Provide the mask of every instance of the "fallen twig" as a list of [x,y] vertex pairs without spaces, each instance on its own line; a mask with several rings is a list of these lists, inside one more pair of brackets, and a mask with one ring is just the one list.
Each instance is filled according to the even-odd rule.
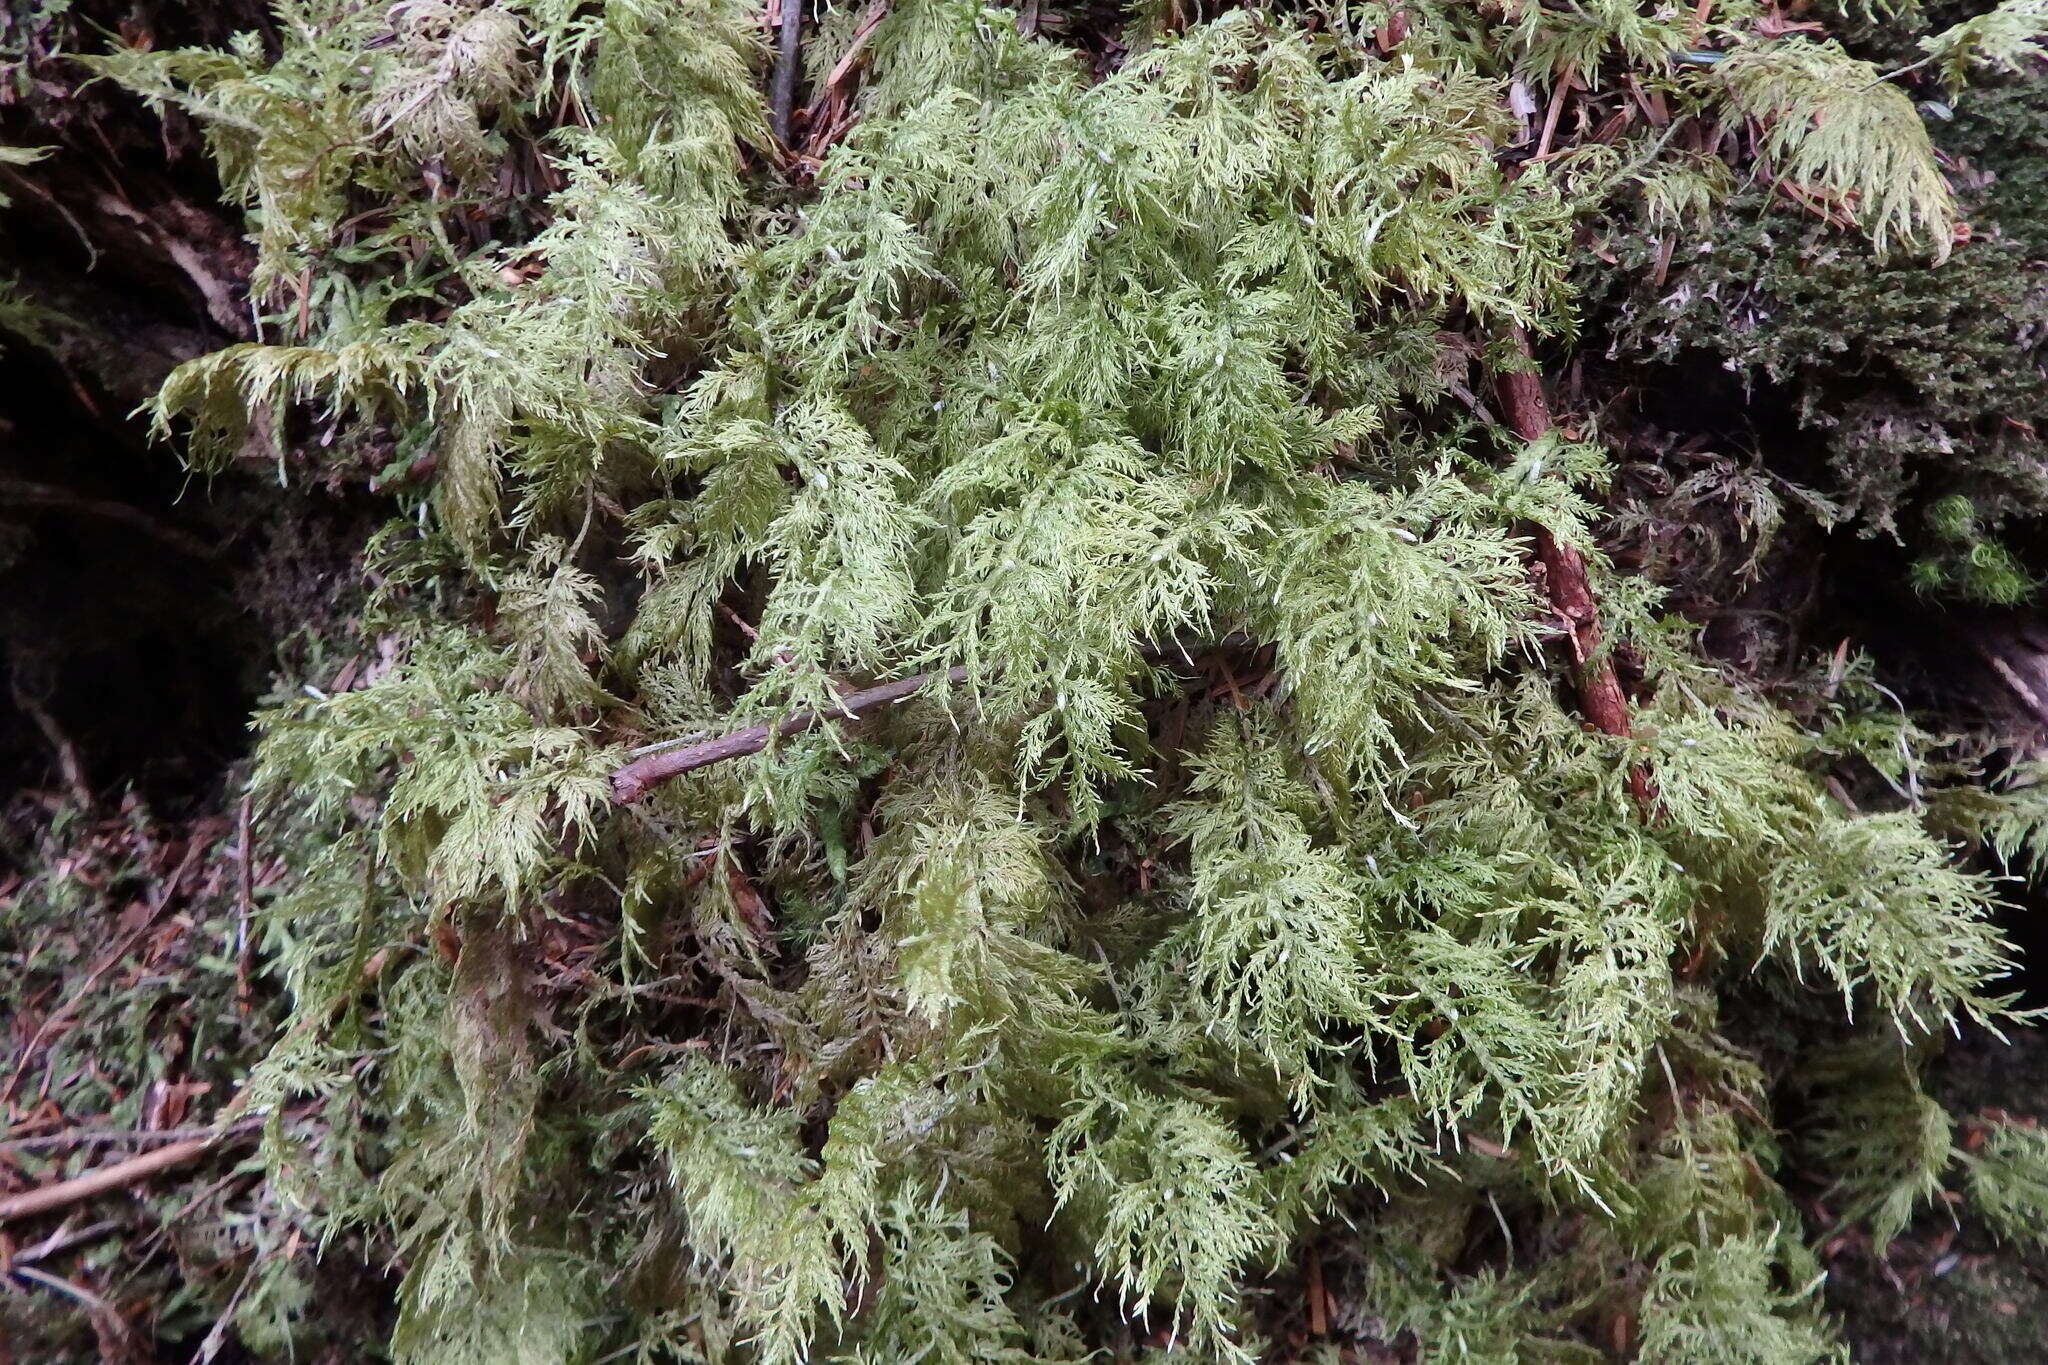
[[[215,1358],[225,1344],[236,1311],[262,1265],[263,1258],[259,1256],[254,1259],[227,1303],[191,1358],[190,1365],[206,1365]],[[294,1249],[296,1246],[296,1233],[294,1233]],[[290,1258],[289,1250],[286,1259]]]
[[871,34],[889,12],[888,0],[878,0],[864,14],[856,29],[852,42],[828,75],[823,86],[829,92],[838,91],[863,55],[863,51]]
[[[65,1295],[81,1305],[100,1337],[105,1359],[128,1359],[133,1357],[135,1346],[132,1328],[112,1303],[90,1290],[72,1281],[28,1265],[11,1265],[0,1279],[11,1277],[41,1285]],[[5,1339],[0,1337],[0,1347],[4,1347]]]
[[240,1129],[230,1129],[204,1137],[180,1142],[49,1185],[0,1199],[0,1223],[72,1204],[121,1187],[160,1172],[194,1161]]
[[67,1224],[40,1241],[13,1253],[5,1262],[11,1268],[43,1260],[53,1255],[94,1240],[120,1227],[121,1223],[115,1219],[105,1219],[82,1228],[74,1228]]
[[117,1314],[112,1305],[96,1294],[66,1279],[29,1266],[16,1265],[8,1268],[8,1273],[43,1285],[71,1297],[96,1315],[103,1315],[108,1318],[116,1318]]
[[[938,675],[923,673],[859,691],[845,692],[828,712],[801,710],[772,725],[758,725],[721,737],[693,742],[665,741],[632,751],[632,760],[611,773],[613,800],[619,804],[634,804],[651,788],[688,771],[762,751],[775,737],[784,737],[810,728],[825,719],[857,719],[863,712],[911,696]],[[1242,632],[1232,632],[1218,639],[1198,643],[1177,640],[1144,646],[1143,654],[1151,658],[1169,658],[1175,654],[1191,659],[1191,649],[1211,650],[1251,646],[1257,643]],[[950,683],[965,681],[968,669],[956,666],[943,675]]]
[[[649,789],[684,773],[730,759],[761,752],[774,740],[809,729],[826,719],[855,719],[868,710],[907,698],[925,686],[936,675],[924,673],[843,695],[828,712],[807,709],[794,712],[773,724],[761,724],[725,736],[666,751],[647,754],[620,767],[611,774],[612,799],[619,804],[631,804],[641,799]],[[944,675],[950,682],[960,682],[968,675],[965,667],[954,667]]]
[[79,1128],[43,1135],[0,1142],[0,1152],[38,1151],[77,1146],[164,1143],[222,1136],[261,1124],[262,1119],[244,1119],[224,1130],[216,1127],[187,1127],[160,1129]]

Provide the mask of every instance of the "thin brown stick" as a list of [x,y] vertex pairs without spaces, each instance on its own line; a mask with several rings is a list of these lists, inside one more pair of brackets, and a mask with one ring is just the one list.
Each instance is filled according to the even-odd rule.
[[0,1223],[49,1211],[88,1199],[198,1159],[222,1140],[222,1133],[172,1144],[51,1185],[0,1198]]
[[1542,160],[1548,157],[1570,83],[1560,75],[1546,114],[1539,142],[1532,160]]
[[121,1227],[120,1220],[105,1219],[82,1228],[74,1228],[67,1224],[40,1241],[14,1253],[8,1261],[14,1267],[41,1261],[77,1246],[91,1242]]
[[[1584,717],[1599,731],[1625,739],[1633,736],[1630,707],[1609,652],[1604,649],[1597,601],[1594,597],[1584,556],[1576,548],[1559,542],[1547,527],[1534,527],[1537,555],[1545,569],[1545,585],[1550,601],[1566,625],[1577,670],[1577,688]],[[1532,361],[1530,368],[1496,376],[1496,390],[1509,426],[1524,440],[1536,441],[1554,427],[1551,411]],[[1655,812],[1656,797],[1647,771],[1638,763],[1629,771],[1630,790],[1645,813]],[[1525,361],[1531,357],[1526,335],[1516,330],[1515,345]]]
[[[613,800],[620,804],[635,804],[651,788],[689,771],[762,751],[775,739],[810,729],[825,719],[857,719],[868,710],[907,698],[929,683],[934,675],[923,673],[841,696],[830,712],[799,710],[772,724],[764,724],[676,749],[643,755],[611,773]],[[968,671],[962,667],[954,667],[944,675],[950,682],[964,681]]]
[[852,104],[850,89],[853,74],[865,60],[868,38],[889,11],[889,0],[877,0],[863,16],[847,49],[824,80],[814,91],[806,106],[807,134],[800,156],[805,162],[819,163],[833,145],[854,125],[857,116]]
[[[774,725],[759,725],[722,737],[672,747],[654,746],[611,774],[614,801],[622,805],[637,802],[650,788],[688,771],[762,751],[773,739],[810,728],[824,719],[857,719],[864,711],[908,697],[932,680],[935,674],[923,673],[860,691],[844,692],[830,712],[797,711]],[[1198,642],[1175,640],[1145,646],[1142,652],[1150,659],[1170,658],[1174,653],[1191,660],[1191,649],[1212,650],[1255,646],[1257,642],[1243,632],[1233,632],[1218,639]],[[944,676],[953,684],[966,680],[966,668],[953,667]]]

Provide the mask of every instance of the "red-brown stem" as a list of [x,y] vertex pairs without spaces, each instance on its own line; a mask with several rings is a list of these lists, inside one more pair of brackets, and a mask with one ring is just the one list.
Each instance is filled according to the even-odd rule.
[[[1576,548],[1559,542],[1548,528],[1535,526],[1536,552],[1545,570],[1546,589],[1551,603],[1566,624],[1575,662],[1577,689],[1585,719],[1602,732],[1627,739],[1633,736],[1630,707],[1610,654],[1604,650],[1598,608],[1583,555]],[[1497,375],[1496,388],[1508,425],[1524,440],[1535,441],[1551,431],[1554,422],[1541,382],[1533,367]],[[1629,769],[1630,792],[1647,815],[1655,813],[1656,795],[1646,768],[1638,762]],[[1514,340],[1523,359],[1531,358],[1526,336],[1517,329]]]

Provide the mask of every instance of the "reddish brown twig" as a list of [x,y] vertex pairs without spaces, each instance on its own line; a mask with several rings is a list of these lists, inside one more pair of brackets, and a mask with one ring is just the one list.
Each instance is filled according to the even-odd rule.
[[828,75],[824,85],[827,91],[840,90],[860,59],[869,37],[889,11],[888,0],[877,0],[864,14],[857,27],[852,42]]
[[815,169],[826,153],[852,126],[856,119],[852,97],[851,76],[864,60],[869,37],[889,11],[887,0],[877,0],[863,16],[848,47],[811,99],[807,112],[808,137],[801,154]]
[[[866,711],[910,697],[933,679],[933,674],[920,674],[843,695],[829,712],[798,710],[774,723],[753,726],[729,735],[639,757],[611,773],[612,798],[619,804],[631,804],[641,799],[649,789],[682,774],[723,761],[761,752],[775,739],[808,730],[826,719],[856,719]],[[952,682],[964,681],[967,669],[955,667],[943,675]]]
[[[1599,615],[1584,556],[1574,547],[1559,542],[1547,527],[1535,526],[1536,552],[1545,570],[1546,590],[1552,604],[1566,625],[1574,658],[1581,709],[1589,723],[1604,733],[1623,738],[1633,737],[1630,707],[1610,654],[1604,649]],[[1509,426],[1525,440],[1535,441],[1551,431],[1554,421],[1538,375],[1532,368],[1497,375],[1496,390]],[[1656,797],[1647,769],[1639,763],[1630,767],[1628,780],[1632,794],[1645,814],[1655,813]],[[1515,333],[1516,346],[1524,360],[1531,356],[1525,334]]]

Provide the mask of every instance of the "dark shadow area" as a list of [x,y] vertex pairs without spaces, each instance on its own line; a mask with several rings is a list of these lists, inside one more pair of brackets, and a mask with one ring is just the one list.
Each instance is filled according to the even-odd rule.
[[252,478],[224,479],[214,488],[188,478],[171,446],[151,442],[138,410],[174,365],[247,335],[242,285],[250,255],[237,212],[219,204],[221,189],[190,120],[161,116],[65,57],[90,32],[141,45],[222,37],[265,8],[238,2],[176,12],[145,26],[132,8],[93,3],[38,8],[14,18],[9,43],[25,77],[0,98],[0,143],[47,149],[31,166],[0,168],[0,195],[10,201],[0,233],[0,550],[0,785],[62,789],[73,800],[131,790],[165,814],[203,803],[222,770],[246,749],[246,715],[274,663],[264,630],[237,584],[257,551]]
[[[1675,607],[1698,625],[1703,651],[1751,679],[1788,684],[1788,704],[1812,704],[1813,677],[1839,649],[1871,658],[1878,683],[1927,730],[1973,736],[1964,755],[1998,775],[2008,764],[2048,753],[2048,616],[2038,607],[1993,610],[1921,593],[1912,587],[1915,549],[1900,537],[1853,524],[1827,529],[1778,484],[1788,514],[1746,584],[1732,584],[1724,561],[1707,569],[1683,550],[1686,535],[1705,532],[1717,547],[1741,542],[1746,532],[1713,505],[1686,510],[1699,520],[1676,518],[1649,552],[1667,556],[1658,563]],[[1839,476],[1827,463],[1825,434],[1801,424],[1791,391],[1729,370],[1713,355],[1692,351],[1675,363],[1600,374],[1596,387],[1625,397],[1605,419],[1617,447],[1670,487],[1698,459],[1732,455],[1800,488],[1828,489]],[[1975,870],[2000,878],[2000,925],[2019,963],[2009,984],[2027,1007],[2048,1006],[2048,888],[2007,874],[1990,853],[1974,856]],[[1621,496],[1659,493],[1625,471]],[[1872,802],[1895,799],[1873,773]],[[1645,568],[1640,553],[1626,568]]]
[[161,809],[197,795],[243,747],[246,717],[271,662],[262,634],[231,592],[239,549],[224,533],[204,486],[190,485],[168,450],[136,450],[131,431],[35,350],[12,346],[0,361],[0,389],[17,396],[0,410],[0,770],[9,786],[60,781],[94,790],[132,786]]

